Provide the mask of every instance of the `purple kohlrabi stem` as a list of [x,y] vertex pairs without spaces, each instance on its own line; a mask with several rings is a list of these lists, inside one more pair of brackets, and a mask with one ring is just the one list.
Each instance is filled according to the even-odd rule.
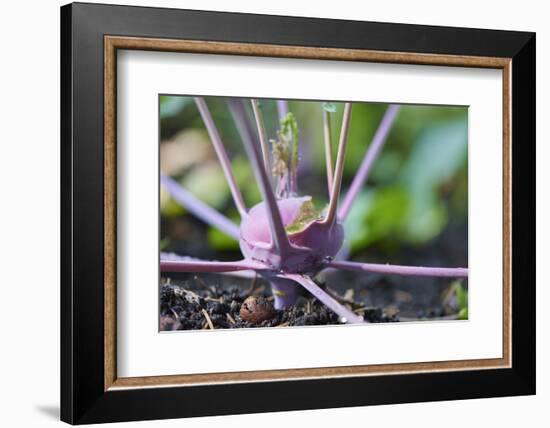
[[277,107],[279,119],[281,121],[285,119],[289,111],[288,106],[288,101],[284,100],[277,100]]
[[162,272],[188,272],[195,273],[202,272],[219,273],[237,271],[252,270],[259,271],[268,269],[268,267],[261,263],[245,259],[244,260],[234,261],[213,261],[191,260],[160,260],[160,268]]
[[330,113],[323,108],[323,122],[325,153],[326,172],[327,178],[327,185],[329,198],[332,192],[333,178],[333,155],[332,151],[331,122]]
[[241,193],[239,189],[232,171],[231,162],[222,141],[206,103],[202,97],[195,97],[195,101],[210,137],[224,173],[236,206],[242,218],[247,215],[247,210]]
[[258,135],[259,137],[263,160],[266,171],[270,171],[270,165],[269,150],[266,132],[263,117],[259,103],[257,99],[251,99],[251,103],[253,110],[254,115],[256,122]]
[[347,147],[352,110],[352,103],[346,103],[344,109],[344,113],[341,128],[337,157],[329,204],[327,211],[327,214],[323,222],[329,226],[333,225],[336,219],[336,212],[340,195],[345,159],[345,155]]
[[[160,252],[160,259],[161,263],[171,261],[192,261],[199,262],[204,260],[186,256],[182,256],[174,253]],[[242,278],[249,279],[254,279],[259,275],[253,270],[239,270],[241,271],[221,272],[216,272],[224,275]]]
[[253,134],[249,121],[246,118],[246,113],[241,100],[232,98],[228,102],[237,127],[243,141],[244,146],[249,158],[257,180],[264,202],[266,205],[272,241],[272,244],[280,256],[288,255],[293,250],[290,243],[284,227],[280,213],[270,181],[257,146],[254,141]]
[[286,279],[269,275],[263,276],[269,281],[274,299],[274,307],[277,309],[283,309],[291,307],[296,304],[300,287],[294,280]]
[[161,175],[160,179],[163,186],[174,199],[194,215],[206,223],[217,228],[221,231],[237,240],[240,238],[240,233],[239,226],[229,219],[208,205],[197,198],[190,192],[181,186],[174,180],[166,175]]
[[372,165],[380,152],[386,140],[388,134],[396,117],[400,107],[399,105],[390,105],[386,111],[361,164],[350,186],[338,213],[339,220],[345,220],[350,210],[355,199],[366,181]]
[[429,267],[405,266],[399,265],[364,263],[347,261],[332,261],[326,265],[333,268],[366,272],[412,276],[446,277],[459,278],[468,277],[468,268],[463,268],[459,267],[455,268]]
[[364,323],[364,319],[360,316],[356,314],[346,307],[338,302],[331,296],[322,289],[312,280],[307,275],[291,274],[281,274],[279,277],[293,280],[299,283],[315,297],[338,315],[343,323]]

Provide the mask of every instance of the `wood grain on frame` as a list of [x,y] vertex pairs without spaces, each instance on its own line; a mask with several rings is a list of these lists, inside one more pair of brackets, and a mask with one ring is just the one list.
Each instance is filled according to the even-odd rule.
[[116,47],[106,39],[105,43],[104,72],[104,282],[104,382],[105,390],[116,381],[116,285],[117,281],[116,256],[117,252],[116,239],[117,234],[116,230],[117,226],[116,192],[117,186],[116,137]]
[[[104,43],[104,243],[104,389],[176,386],[306,379],[350,377],[428,372],[505,368],[511,367],[511,210],[511,185],[512,181],[511,150],[511,62],[510,58],[427,54],[362,50],[204,41],[105,36]],[[122,378],[117,377],[116,362],[116,131],[116,53],[119,49],[272,57],[428,65],[452,66],[502,69],[503,77],[503,310],[503,358],[413,363],[275,370]]]

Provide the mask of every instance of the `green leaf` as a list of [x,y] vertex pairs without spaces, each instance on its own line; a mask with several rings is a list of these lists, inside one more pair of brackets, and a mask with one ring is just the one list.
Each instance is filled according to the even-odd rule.
[[232,166],[236,181],[243,194],[244,199],[247,206],[253,206],[262,201],[261,194],[257,185],[249,162],[247,158],[239,155],[233,158],[232,162]]
[[160,118],[162,119],[171,117],[175,116],[181,112],[184,108],[192,102],[192,99],[189,97],[175,96],[166,96],[162,95],[164,96],[160,96]]
[[409,198],[404,188],[400,186],[390,186],[361,192],[358,196],[346,220],[345,225],[346,234],[352,251],[356,252],[377,241],[386,238],[397,235],[401,229],[403,221],[406,217],[407,210],[409,205]]
[[328,112],[331,113],[335,113],[337,109],[336,106],[336,104],[331,102],[323,102],[322,105],[323,109]]
[[[208,243],[212,249],[220,251],[239,251],[239,242],[235,238],[228,235],[213,226],[209,226],[207,231],[207,235]],[[231,209],[225,213],[228,218],[238,224],[240,220],[240,215],[236,209]]]
[[401,176],[402,181],[409,184],[410,188],[427,187],[432,187],[451,178],[466,161],[467,157],[468,132],[467,121],[457,120],[447,122],[431,128],[422,134],[415,145],[409,159],[403,169]]
[[237,182],[239,186],[243,186],[247,184],[253,177],[252,168],[251,170],[250,164],[247,158],[241,155],[238,155],[233,158],[231,163],[234,175]]
[[461,281],[455,281],[453,284],[455,291],[456,296],[458,305],[460,309],[463,309],[468,307],[468,291],[462,285]]
[[414,243],[423,243],[437,236],[447,224],[448,218],[447,207],[438,194],[438,187],[451,179],[467,161],[467,152],[468,136],[467,121],[461,119],[444,122],[425,131],[414,146],[409,158],[400,175],[400,181],[408,188],[411,199],[411,204],[408,214],[408,219],[403,229],[403,236],[405,240]]
[[311,199],[310,199],[303,202],[301,206],[298,214],[294,220],[290,224],[285,227],[286,231],[290,234],[301,232],[303,230],[311,223],[316,220],[320,220],[323,216],[321,210],[317,210],[313,203]]
[[215,161],[202,164],[192,169],[183,179],[183,186],[201,200],[214,208],[219,209],[223,208],[229,197],[230,191],[221,168]]
[[170,237],[167,236],[167,237],[162,238],[159,243],[159,248],[162,252],[164,250],[170,245],[171,241]]
[[398,176],[402,162],[402,157],[398,152],[398,151],[386,146],[374,164],[373,164],[369,179],[378,184],[389,184],[395,181],[395,177]]
[[426,189],[423,193],[419,191],[414,191],[409,193],[411,203],[405,219],[402,230],[402,239],[411,243],[420,244],[428,241],[439,235],[447,224],[448,218],[447,209],[443,202],[437,198],[434,190]]
[[457,280],[452,283],[451,287],[453,288],[455,295],[458,307],[458,318],[462,320],[468,319],[468,292],[467,288],[463,286],[461,280]]
[[178,217],[184,215],[186,212],[185,208],[183,207],[171,197],[162,185],[160,188],[160,211],[162,216],[170,218]]
[[368,214],[374,195],[374,191],[364,190],[356,198],[352,207],[344,223],[345,233],[346,239],[350,247],[351,251],[355,252],[364,248],[369,243],[369,232],[365,224],[366,222],[365,218]]
[[[344,172],[347,177],[353,177],[360,165],[365,155],[367,149],[372,140],[385,111],[386,106],[382,104],[376,104],[356,103],[353,107],[353,111],[349,134],[349,139]],[[338,143],[339,137],[342,111],[339,110],[333,121],[333,133],[332,140]],[[388,145],[393,141],[390,138]],[[382,150],[383,155],[386,150]]]
[[382,188],[377,190],[373,200],[371,208],[366,220],[366,225],[370,233],[369,240],[372,242],[389,236],[397,232],[400,228],[402,220],[405,218],[409,203],[408,195],[403,187],[395,186]]
[[208,242],[211,247],[216,250],[223,251],[235,251],[239,250],[239,243],[232,237],[228,235],[216,228],[209,226],[207,234]]

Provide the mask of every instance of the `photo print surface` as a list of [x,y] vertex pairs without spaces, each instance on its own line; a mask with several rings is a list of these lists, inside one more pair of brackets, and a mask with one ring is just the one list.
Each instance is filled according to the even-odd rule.
[[356,102],[159,95],[160,178],[160,228],[159,331],[269,328],[419,321],[452,321],[468,319],[468,107],[456,106],[408,105]]

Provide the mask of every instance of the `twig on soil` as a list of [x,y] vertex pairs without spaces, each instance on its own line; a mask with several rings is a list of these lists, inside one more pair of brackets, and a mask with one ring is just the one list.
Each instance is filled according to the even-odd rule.
[[255,295],[263,293],[265,290],[265,285],[262,284],[261,286],[257,288],[252,290],[250,293],[251,295]]
[[171,311],[176,319],[177,320],[179,321],[180,319],[180,317],[178,313],[172,308],[170,308]]
[[[183,292],[191,296],[194,300],[198,302],[201,298],[205,300],[206,301],[212,301],[220,303],[223,303],[222,299],[223,295],[219,298],[205,297],[203,297],[192,291],[187,289],[182,289]],[[213,293],[215,293],[215,287],[211,286],[209,286],[201,280],[196,276],[195,276],[194,280],[198,280],[198,282]]]
[[231,324],[236,324],[236,322],[234,318],[228,313],[227,312],[226,316],[228,320]]
[[214,328],[213,322],[208,314],[208,313],[205,309],[201,309],[202,314],[203,314],[206,319],[206,321],[210,329],[213,330]]
[[191,297],[195,302],[199,302],[201,296],[200,296],[192,291],[184,288],[179,288],[180,292],[180,294],[182,293],[188,296],[192,296]]
[[354,305],[356,305],[360,303],[352,299],[349,299],[345,296],[341,296],[334,290],[333,290],[327,286],[328,287],[325,287],[327,293],[341,304]]
[[215,288],[216,287],[207,285],[203,279],[196,275],[195,274],[194,279],[195,281],[205,288],[215,293]]
[[287,321],[285,322],[284,322],[275,326],[277,328],[281,327],[285,327],[289,326],[289,322]]
[[350,288],[351,289],[347,289],[343,296],[343,299],[346,301],[350,302],[354,301],[354,289]]

